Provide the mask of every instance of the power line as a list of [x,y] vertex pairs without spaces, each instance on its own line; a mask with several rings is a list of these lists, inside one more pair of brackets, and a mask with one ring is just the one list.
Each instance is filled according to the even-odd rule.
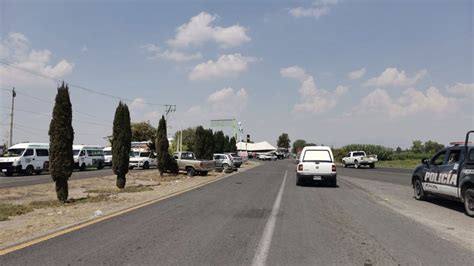
[[[99,126],[108,127],[106,128],[111,128],[111,125],[107,125],[93,122],[81,120],[73,118],[72,120],[78,122],[84,123],[91,124]],[[52,115],[43,114],[45,113],[40,113],[28,110],[21,109],[15,108],[16,112],[17,111],[34,114],[47,117],[50,118],[51,116]],[[1,108],[6,109],[10,109],[9,107],[1,106],[0,107]]]
[[[51,101],[28,94],[22,91],[18,91],[17,89],[15,90],[17,94],[20,94],[25,96],[36,100],[54,105],[55,103]],[[111,121],[99,118],[96,116],[85,112],[73,110],[73,113],[81,114],[84,115],[104,121],[110,123],[114,123]],[[8,89],[2,88],[4,90],[9,91],[13,91]]]
[[[55,81],[59,83],[63,82],[62,80],[46,75],[30,69],[28,68],[23,67],[16,64],[8,61],[4,59],[0,59],[0,64],[1,64],[18,69],[31,74],[34,75],[47,79]],[[87,92],[103,96],[103,97],[107,97],[117,99],[123,101],[129,102],[133,102],[135,100],[131,99],[117,96],[105,93],[91,89],[88,88],[80,85],[69,83],[68,82],[68,86],[77,88]],[[156,103],[144,102],[140,102],[147,105],[160,106],[166,106],[167,104]]]

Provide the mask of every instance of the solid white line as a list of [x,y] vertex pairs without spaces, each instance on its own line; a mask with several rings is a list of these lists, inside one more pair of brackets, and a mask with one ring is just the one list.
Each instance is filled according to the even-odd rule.
[[253,259],[252,266],[262,266],[266,264],[266,260],[268,255],[271,242],[276,222],[278,211],[279,213],[280,204],[286,181],[288,170],[286,170],[281,186],[275,201],[269,218],[267,222],[262,236],[258,245],[257,251]]

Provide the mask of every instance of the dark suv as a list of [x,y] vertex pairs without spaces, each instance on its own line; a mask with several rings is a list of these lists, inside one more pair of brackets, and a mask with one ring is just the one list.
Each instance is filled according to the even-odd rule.
[[414,190],[414,195],[417,200],[423,200],[429,195],[433,195],[440,196],[463,202],[465,207],[465,211],[468,216],[474,217],[474,146],[470,145],[469,140],[469,136],[473,131],[469,131],[466,135],[465,143],[457,143],[450,147],[443,149],[434,155],[430,160],[426,159],[422,160],[422,164],[415,169],[412,178],[412,183]]

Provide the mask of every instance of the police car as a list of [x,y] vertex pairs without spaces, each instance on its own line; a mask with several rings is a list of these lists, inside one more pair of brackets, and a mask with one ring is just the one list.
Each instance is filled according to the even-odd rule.
[[440,196],[463,202],[465,207],[465,211],[468,216],[474,217],[474,146],[469,141],[469,137],[474,131],[469,131],[466,135],[465,141],[460,143],[452,143],[453,146],[443,149],[437,153],[430,159],[423,159],[421,164],[415,169],[412,178],[412,183],[414,191],[414,195],[417,200],[424,200],[429,195]]

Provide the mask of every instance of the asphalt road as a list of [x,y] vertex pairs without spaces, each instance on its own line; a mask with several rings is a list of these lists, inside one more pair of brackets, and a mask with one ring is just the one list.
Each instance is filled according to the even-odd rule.
[[[75,231],[45,241],[0,257],[0,265],[69,265],[125,264],[130,265],[262,265],[327,265],[331,264],[376,265],[470,265],[474,259],[473,250],[439,235],[422,224],[399,214],[381,204],[344,179],[340,179],[338,187],[313,186],[296,187],[294,165],[291,161],[264,162],[261,166],[191,191]],[[349,176],[360,169],[338,170],[340,175]],[[401,177],[394,172],[393,178],[383,178],[377,181],[389,182]]]
[[[15,175],[8,177],[0,173],[0,188],[7,188],[23,186],[39,184],[47,183],[51,183],[53,182],[51,177],[48,173],[38,175],[34,174],[30,176],[19,175]],[[105,168],[101,170],[98,170],[74,171],[69,180],[74,180],[81,179],[111,175],[113,175],[113,172],[111,168]],[[156,169],[143,170],[141,169],[129,170],[132,171],[152,171],[152,170],[156,171]]]

